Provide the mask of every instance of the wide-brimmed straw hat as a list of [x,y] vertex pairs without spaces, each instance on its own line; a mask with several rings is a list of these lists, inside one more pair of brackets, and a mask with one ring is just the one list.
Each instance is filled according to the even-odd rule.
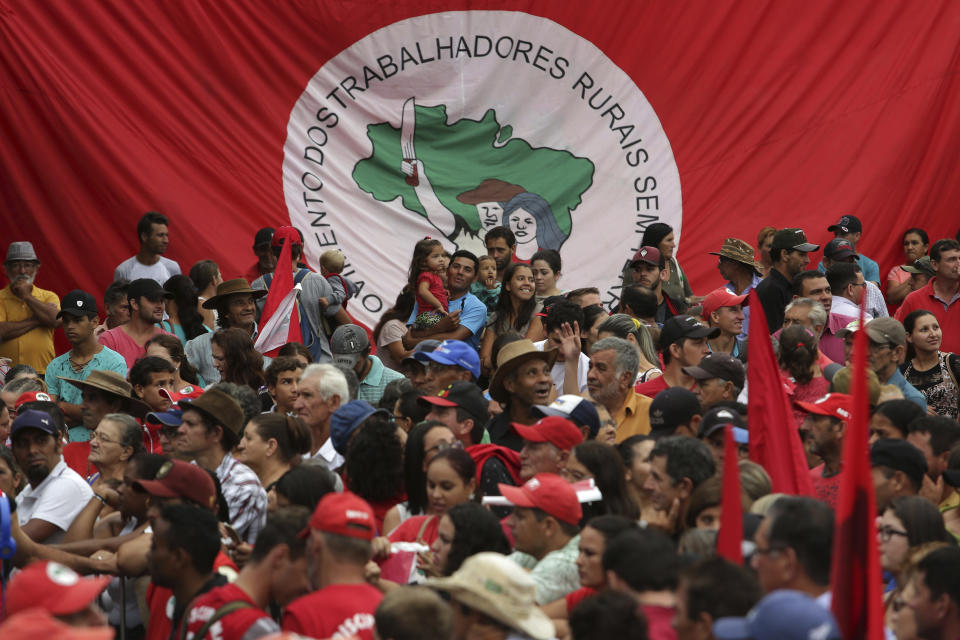
[[426,580],[427,586],[449,593],[451,598],[511,628],[538,640],[546,640],[554,637],[555,630],[552,622],[535,603],[536,584],[527,572],[506,556],[492,552],[480,552],[466,559],[459,570],[449,577]]
[[267,295],[267,290],[257,290],[252,288],[245,278],[237,278],[222,282],[217,288],[216,294],[203,302],[202,307],[206,309],[215,309],[231,295],[236,294],[252,294],[255,299]]
[[506,377],[527,361],[534,359],[540,359],[546,361],[551,368],[556,360],[558,354],[557,350],[541,351],[536,348],[530,339],[522,339],[510,343],[503,347],[498,354],[497,363],[498,367],[490,383],[489,391],[492,398],[500,402],[506,402],[508,394],[504,386],[504,381]]
[[150,406],[133,395],[132,385],[117,372],[109,370],[95,370],[86,378],[81,380],[60,376],[58,378],[82,390],[87,389],[93,389],[116,396],[124,399],[126,411],[135,417],[141,418],[151,410]]
[[719,252],[708,252],[709,255],[715,255],[744,264],[752,268],[758,272],[762,271],[761,265],[754,260],[754,249],[750,244],[737,238],[726,238],[723,242]]

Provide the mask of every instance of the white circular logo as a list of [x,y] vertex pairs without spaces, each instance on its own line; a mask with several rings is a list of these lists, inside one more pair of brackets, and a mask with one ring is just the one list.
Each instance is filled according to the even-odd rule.
[[284,149],[283,174],[284,195],[292,224],[304,231],[306,253],[313,264],[325,250],[342,249],[347,261],[343,273],[361,288],[347,307],[357,320],[372,325],[405,284],[414,244],[425,236],[440,239],[447,250],[467,249],[478,255],[485,253],[483,237],[492,226],[507,225],[517,237],[517,258],[528,259],[539,249],[557,249],[563,258],[561,288],[599,287],[607,304],[618,299],[620,270],[638,248],[642,233],[651,222],[666,221],[680,235],[682,193],[672,149],[655,112],[635,83],[593,44],[548,19],[507,11],[440,12],[401,21],[372,33],[328,61],[313,76],[291,112]]

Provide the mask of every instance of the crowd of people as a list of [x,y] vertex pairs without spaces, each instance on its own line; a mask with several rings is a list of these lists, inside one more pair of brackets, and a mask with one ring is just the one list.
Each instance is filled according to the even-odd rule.
[[[912,228],[902,233],[903,262],[882,278],[878,264],[860,251],[863,223],[849,214],[827,229],[834,237],[820,249],[801,228],[760,229],[755,247],[740,238],[725,238],[714,254],[725,285],[709,292],[688,279],[676,255],[673,228],[650,223],[638,251],[625,262],[617,308],[603,308],[600,290],[563,275],[560,253],[541,249],[522,261],[509,226],[488,230],[484,257],[425,238],[413,247],[405,285],[372,329],[355,323],[349,309],[359,287],[344,274],[345,256],[335,249],[306,264],[301,233],[292,227],[260,229],[253,240],[254,263],[244,276],[225,280],[214,260],[199,260],[187,273],[164,255],[176,226],[160,213],[148,212],[138,224],[139,252],[118,265],[102,299],[64,283],[43,281],[40,256],[29,240],[10,242],[3,265],[9,282],[0,292],[0,553],[4,603],[0,637],[248,640],[253,638],[470,639],[839,639],[831,609],[830,569],[845,438],[853,410],[852,347],[858,331],[867,335],[870,449],[888,638],[960,638],[960,242]],[[773,494],[769,470],[749,460],[751,434],[761,427],[796,432],[806,454],[813,496]],[[763,424],[770,417],[749,412],[748,333],[769,335],[793,413],[791,424]],[[717,533],[723,521],[723,459],[736,453],[742,491],[742,565],[717,555]],[[270,287],[300,285],[296,303],[301,341],[267,349],[261,339]]]

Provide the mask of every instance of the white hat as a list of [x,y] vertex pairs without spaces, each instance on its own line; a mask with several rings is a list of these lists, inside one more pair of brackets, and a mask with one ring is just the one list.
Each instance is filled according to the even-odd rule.
[[427,586],[450,593],[453,599],[511,628],[524,633],[537,640],[548,640],[554,637],[555,632],[552,621],[538,608],[535,600],[536,590],[535,582],[525,570],[504,555],[491,552],[482,552],[469,557],[451,577],[427,580]]

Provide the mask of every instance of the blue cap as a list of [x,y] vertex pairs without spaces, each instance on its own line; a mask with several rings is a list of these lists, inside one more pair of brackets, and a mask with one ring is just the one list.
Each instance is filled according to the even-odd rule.
[[832,614],[812,597],[803,592],[792,590],[776,590],[764,597],[745,617],[739,618],[731,617],[718,619],[714,624],[714,637],[718,640],[839,640],[841,636]]
[[13,422],[10,434],[11,438],[22,429],[32,428],[42,430],[55,437],[57,436],[57,426],[53,419],[48,413],[34,409],[19,412],[16,418]]
[[479,378],[481,374],[480,358],[476,350],[466,343],[459,340],[445,340],[432,351],[428,352],[421,352],[414,355],[414,359],[425,363],[429,360],[442,364],[458,366],[470,372],[475,380]]
[[367,418],[376,413],[381,413],[390,417],[390,412],[383,409],[377,409],[367,402],[360,400],[353,400],[339,407],[330,417],[330,428],[332,444],[338,453],[345,455],[348,442],[353,433]]
[[163,412],[151,412],[146,414],[145,421],[154,424],[161,424],[167,426],[180,426],[182,423],[182,409],[173,407]]

